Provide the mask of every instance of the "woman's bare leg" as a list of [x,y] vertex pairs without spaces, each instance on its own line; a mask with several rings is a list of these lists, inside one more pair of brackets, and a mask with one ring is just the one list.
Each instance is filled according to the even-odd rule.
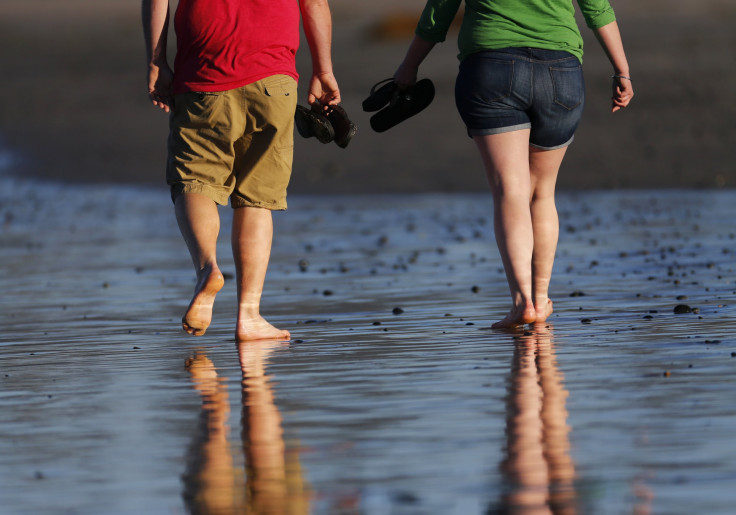
[[552,302],[549,298],[548,292],[559,234],[559,223],[555,200],[555,187],[560,166],[567,148],[545,151],[530,147],[529,159],[531,180],[531,192],[530,203],[534,240],[532,264],[532,292],[536,315],[536,322],[544,322],[551,314],[553,310]]
[[216,263],[216,246],[220,225],[219,214],[215,202],[204,195],[193,193],[186,193],[177,197],[175,201],[175,211],[178,224],[183,237],[188,248],[196,271],[197,281],[193,297],[187,310],[183,317],[182,322],[183,329],[190,334],[197,336],[203,335],[211,322],[213,305],[216,294],[224,286],[224,279]]
[[234,208],[232,235],[232,245],[237,275],[238,313],[236,329],[236,340],[279,339],[287,340],[291,337],[288,331],[278,329],[266,321],[260,314],[260,302],[270,256],[273,231],[272,215],[270,210],[253,207]]
[[480,151],[494,199],[494,231],[512,297],[512,307],[508,315],[502,320],[493,324],[493,328],[507,328],[535,322],[537,317],[532,294],[532,260],[534,249],[534,233],[530,208],[531,188],[531,177],[529,167],[529,129],[498,134],[474,137]]

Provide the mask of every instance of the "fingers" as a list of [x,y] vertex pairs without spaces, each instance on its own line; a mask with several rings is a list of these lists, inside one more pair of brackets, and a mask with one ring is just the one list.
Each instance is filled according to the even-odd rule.
[[612,100],[612,112],[616,112],[628,106],[634,95],[633,88],[630,79],[614,77],[613,93]]
[[153,105],[163,110],[168,113],[170,112],[170,105],[171,103],[169,95],[163,95],[154,91],[149,93],[149,97]]
[[149,97],[153,105],[163,110],[168,113],[173,105],[173,99],[171,90],[173,81],[173,73],[167,65],[162,66],[154,65],[150,65],[148,72],[148,91]]
[[308,95],[308,101],[310,105],[318,103],[324,106],[332,105],[336,105],[341,102],[341,98],[339,88],[337,82],[332,73],[326,73],[324,74],[316,75],[312,78]]

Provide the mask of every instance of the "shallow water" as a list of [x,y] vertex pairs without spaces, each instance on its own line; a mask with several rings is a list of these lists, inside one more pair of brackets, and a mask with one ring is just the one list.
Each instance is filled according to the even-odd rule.
[[[269,320],[293,333],[291,343],[234,344],[235,290],[231,283],[219,294],[213,324],[205,336],[194,339],[178,328],[193,287],[193,273],[165,191],[121,187],[78,187],[4,179],[0,180],[2,263],[0,280],[0,496],[3,513],[359,513],[372,514],[545,512],[586,513],[730,513],[735,500],[736,460],[734,395],[736,391],[735,244],[736,191],[629,191],[560,193],[561,238],[552,289],[556,310],[546,327],[514,333],[491,331],[488,326],[506,313],[508,293],[493,239],[489,195],[292,197],[289,212],[275,214],[276,237],[262,308]],[[220,260],[226,275],[235,273],[228,244],[229,212],[224,208]],[[697,312],[674,314],[680,303]]]

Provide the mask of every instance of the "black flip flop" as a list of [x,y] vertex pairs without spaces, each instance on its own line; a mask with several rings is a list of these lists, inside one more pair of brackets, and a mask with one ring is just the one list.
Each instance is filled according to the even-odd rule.
[[301,136],[305,138],[316,137],[318,141],[324,144],[331,142],[335,139],[335,130],[325,114],[322,111],[321,107],[313,105],[310,109],[297,104],[295,115],[295,123],[297,130]]
[[372,87],[370,92],[370,96],[363,101],[362,105],[364,112],[372,112],[377,111],[386,106],[391,101],[392,97],[398,88],[392,77],[379,82]]
[[370,118],[370,126],[377,132],[383,132],[393,127],[403,121],[417,114],[429,106],[433,99],[435,94],[435,89],[433,84],[430,79],[423,79],[418,81],[411,87],[404,90],[398,90],[393,94],[388,106],[384,108]]
[[330,106],[326,112],[326,117],[334,130],[334,140],[337,145],[342,148],[346,148],[349,143],[357,131],[357,126],[349,119],[345,109],[338,105]]

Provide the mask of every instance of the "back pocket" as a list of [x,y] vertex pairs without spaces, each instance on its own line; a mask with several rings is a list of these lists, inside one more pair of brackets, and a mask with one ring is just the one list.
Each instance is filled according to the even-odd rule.
[[551,67],[549,68],[553,86],[555,103],[569,110],[575,109],[583,102],[584,96],[584,84],[581,64],[574,67],[567,67],[563,68],[557,67]]
[[459,93],[466,98],[488,103],[496,102],[511,96],[514,71],[514,61],[470,56],[472,60],[462,65],[458,79]]

